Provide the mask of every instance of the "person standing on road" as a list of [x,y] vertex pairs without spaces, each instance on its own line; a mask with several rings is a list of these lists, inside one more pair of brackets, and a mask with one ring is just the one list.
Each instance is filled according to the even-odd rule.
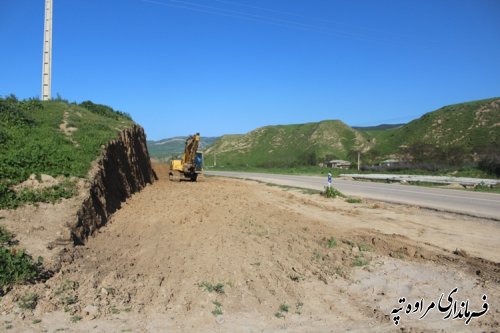
[[332,185],[332,176],[331,169],[328,173],[328,187],[330,188]]

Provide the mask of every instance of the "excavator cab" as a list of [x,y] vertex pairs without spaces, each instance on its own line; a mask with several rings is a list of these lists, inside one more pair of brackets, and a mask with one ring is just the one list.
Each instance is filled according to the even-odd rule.
[[200,172],[202,172],[203,168],[203,153],[199,152],[197,152],[195,156],[194,163],[195,167],[195,171]]

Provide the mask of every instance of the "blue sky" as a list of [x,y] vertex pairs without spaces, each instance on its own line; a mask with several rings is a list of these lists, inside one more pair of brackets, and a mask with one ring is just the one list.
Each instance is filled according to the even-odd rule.
[[[353,126],[406,122],[445,105],[479,99],[500,96],[500,0],[146,0],[54,0],[53,70],[52,95],[79,102],[87,100],[105,104],[128,113],[145,128],[149,140],[200,132],[204,137],[247,132],[261,126],[339,119]],[[44,0],[0,0],[0,35],[2,42],[0,57],[0,95],[14,94],[21,98],[40,97]]]

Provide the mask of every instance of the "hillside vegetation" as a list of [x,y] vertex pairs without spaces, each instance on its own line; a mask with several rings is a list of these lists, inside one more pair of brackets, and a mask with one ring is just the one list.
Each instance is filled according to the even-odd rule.
[[500,158],[499,154],[500,140],[500,97],[447,106],[433,112],[428,113],[408,124],[384,125],[354,129],[339,121],[327,121],[299,125],[271,126],[260,128],[243,135],[225,135],[207,150],[206,165],[213,165],[215,155],[218,166],[233,167],[289,168],[304,165],[314,165],[332,159],[342,159],[350,161],[355,167],[357,160],[357,151],[361,152],[363,165],[377,165],[385,159],[397,159],[402,162],[398,167],[435,171],[445,168],[478,167],[492,175],[500,176]]
[[426,114],[419,118],[405,125],[393,129],[383,130],[371,130],[365,131],[376,139],[377,143],[374,148],[381,154],[391,154],[406,146],[431,145],[437,148],[459,150],[461,155],[472,154],[487,154],[497,151],[500,144],[500,98],[494,98],[485,100],[471,102],[447,106]]
[[338,158],[345,159],[357,149],[365,150],[369,148],[370,144],[361,133],[355,130],[338,120],[331,120],[317,123],[311,123],[295,125],[268,126],[257,129],[245,135],[227,135],[218,140],[214,145],[207,150],[205,160],[208,165],[212,164],[216,153],[217,162],[229,166],[254,166],[267,168],[278,167],[290,167],[304,165],[315,165],[320,160]]
[[[134,124],[129,115],[120,112],[116,112],[112,108],[87,101],[79,105],[60,101],[41,102],[35,99],[20,101],[12,95],[6,98],[0,98],[0,149],[2,153],[0,157],[0,208],[15,208],[25,202],[53,202],[60,198],[73,196],[74,192],[74,185],[69,177],[85,177],[93,160],[97,158],[101,150],[101,146],[116,137],[119,131]],[[41,189],[24,188],[19,190],[13,190],[15,185],[27,180],[30,175],[35,175],[37,180],[41,180],[41,174],[62,179],[56,185]]]
[[[185,146],[185,142],[188,136],[178,136],[180,137],[175,137],[164,139],[157,141],[147,141],[147,145],[150,156],[159,160],[168,160],[183,153]],[[200,139],[200,144],[199,149],[203,150],[214,143],[219,137],[203,137],[203,135]]]

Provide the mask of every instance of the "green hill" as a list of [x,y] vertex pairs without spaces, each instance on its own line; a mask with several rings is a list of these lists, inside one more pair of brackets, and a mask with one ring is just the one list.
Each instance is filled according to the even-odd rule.
[[316,123],[312,123],[293,125],[267,126],[255,130],[244,135],[225,135],[206,151],[205,160],[207,165],[213,165],[215,155],[217,160],[217,165],[235,166],[272,167],[288,167],[304,165],[314,165],[327,159],[347,159],[352,152],[357,149],[365,150],[369,149],[370,144],[361,133],[355,130],[338,120],[329,120]]
[[243,135],[225,135],[206,151],[206,165],[213,165],[216,156],[217,166],[234,167],[255,167],[270,168],[293,167],[303,165],[312,165],[331,159],[341,159],[356,162],[356,151],[361,150],[364,164],[377,164],[388,158],[395,158],[417,167],[425,163],[432,163],[433,167],[446,166],[479,166],[495,175],[500,146],[500,97],[447,106],[427,114],[407,124],[401,124],[351,128],[342,122],[333,120],[314,123],[262,127]]
[[[0,168],[0,208],[14,208],[25,202],[55,201],[59,198],[72,196],[74,192],[74,183],[70,182],[70,177],[85,178],[92,162],[98,157],[101,151],[101,146],[113,139],[117,138],[119,131],[135,124],[129,116],[104,105],[95,104],[89,101],[79,104],[72,104],[62,101],[53,101],[41,102],[35,99],[20,101],[12,95],[6,98],[0,98]],[[18,191],[12,188],[27,179],[33,174],[40,179],[42,174],[67,179],[54,186],[40,190],[23,189]]]
[[[185,144],[187,136],[178,136],[180,137],[175,137],[164,139],[157,141],[147,141],[147,145],[149,153],[151,157],[161,160],[167,160],[174,156],[180,155],[184,152]],[[219,137],[200,137],[200,149],[203,150],[214,143]]]
[[426,114],[418,119],[400,127],[383,130],[370,130],[364,131],[375,144],[372,154],[381,156],[398,155],[411,159],[432,160],[454,159],[466,161],[478,160],[482,157],[498,153],[500,145],[500,98],[482,100],[447,106]]

